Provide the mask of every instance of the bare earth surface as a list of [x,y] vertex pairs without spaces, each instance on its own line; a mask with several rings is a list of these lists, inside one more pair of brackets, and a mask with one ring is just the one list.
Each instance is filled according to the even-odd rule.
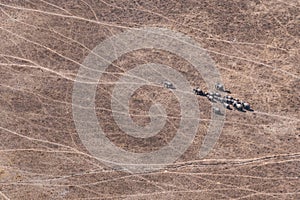
[[[300,4],[298,0],[228,0],[149,1],[109,0],[30,0],[26,1],[12,0],[0,0],[0,199],[177,199],[300,199],[300,109]],[[216,64],[226,87],[230,89],[234,97],[247,100],[252,105],[254,112],[227,111],[223,130],[214,148],[206,158],[200,160],[198,153],[210,121],[211,105],[204,97],[198,97],[201,123],[193,143],[179,159],[162,170],[148,173],[132,174],[110,168],[92,156],[82,143],[75,128],[72,112],[72,89],[79,67],[91,50],[105,39],[132,28],[148,27],[146,26],[166,28],[183,33],[196,40],[209,54]],[[171,91],[164,88],[143,87],[136,91],[129,103],[133,121],[140,125],[148,125],[150,118],[146,116],[153,101],[159,102],[164,106],[169,117],[165,127],[154,137],[142,139],[129,136],[122,132],[114,121],[110,106],[110,99],[114,84],[126,71],[138,65],[150,62],[168,65],[183,74],[191,84],[191,88],[197,86],[206,87],[200,74],[185,60],[168,52],[152,49],[145,49],[132,52],[122,56],[110,66],[99,82],[95,103],[100,126],[115,145],[132,152],[150,152],[158,149],[167,144],[174,136],[179,123],[180,115],[179,105]]]

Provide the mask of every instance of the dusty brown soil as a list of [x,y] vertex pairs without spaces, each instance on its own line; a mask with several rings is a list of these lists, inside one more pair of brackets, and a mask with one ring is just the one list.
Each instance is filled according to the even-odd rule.
[[[57,1],[53,0],[0,0],[0,195],[0,199],[300,199],[300,139],[300,3],[296,0],[245,1],[241,0],[136,1],[80,0]],[[206,50],[216,63],[226,87],[231,90],[232,95],[251,103],[254,112],[229,111],[220,137],[212,152],[203,160],[198,158],[198,153],[210,120],[210,103],[204,98],[198,97],[202,121],[193,144],[175,163],[160,171],[138,174],[133,174],[117,171],[106,166],[90,154],[81,142],[74,125],[72,114],[72,92],[74,80],[80,65],[93,48],[106,38],[131,28],[138,28],[143,26],[162,27],[183,33],[193,38]],[[146,86],[136,91],[129,103],[133,120],[138,124],[145,125],[149,122],[148,111],[153,101],[162,103],[170,117],[163,130],[156,136],[145,139],[138,139],[124,134],[114,121],[110,109],[110,98],[114,84],[106,84],[105,81],[116,81],[123,73],[136,65],[151,62],[161,63],[170,66],[183,74],[192,86],[206,87],[201,76],[190,63],[170,53],[158,50],[138,50],[123,56],[110,66],[98,86],[96,100],[97,115],[101,126],[108,137],[118,146],[131,152],[151,152],[167,144],[175,135],[180,115],[178,102],[170,90]]]

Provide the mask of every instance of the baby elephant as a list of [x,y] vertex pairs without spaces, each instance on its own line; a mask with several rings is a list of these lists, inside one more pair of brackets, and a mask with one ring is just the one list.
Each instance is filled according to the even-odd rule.
[[216,89],[220,91],[224,91],[223,92],[225,91],[224,85],[220,84],[221,83],[216,83],[215,86]]
[[222,114],[219,108],[215,107],[213,107],[213,111],[215,114],[222,115]]

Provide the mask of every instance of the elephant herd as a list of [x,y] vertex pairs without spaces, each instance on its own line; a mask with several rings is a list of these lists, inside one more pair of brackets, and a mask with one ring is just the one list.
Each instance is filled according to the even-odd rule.
[[[220,91],[218,92],[205,92],[198,87],[192,90],[197,95],[206,97],[208,100],[214,103],[218,103],[222,105],[223,107],[227,109],[232,110],[232,107],[237,110],[242,112],[249,111],[253,111],[251,108],[249,103],[243,101],[233,97],[229,95],[222,96],[220,92],[224,93],[230,93],[230,91],[226,90],[225,91],[224,85],[220,84],[221,83],[216,83],[215,86],[216,91]],[[165,88],[171,89],[175,89],[174,85],[170,82],[166,81],[163,82]],[[222,114],[219,108],[214,106],[213,111],[214,113],[222,115]]]
[[[250,104],[241,100],[235,98],[229,95],[222,96],[219,92],[205,92],[203,91],[199,88],[192,89],[196,95],[205,96],[206,96],[208,100],[214,103],[219,103],[223,105],[226,109],[232,110],[231,106],[232,107],[236,109],[236,110],[245,112],[246,110],[251,111]],[[215,85],[215,89],[221,92],[225,92],[230,93],[229,91],[225,90],[224,86],[222,84],[218,83]],[[221,114],[220,109],[216,107],[213,107],[213,111],[217,114]]]

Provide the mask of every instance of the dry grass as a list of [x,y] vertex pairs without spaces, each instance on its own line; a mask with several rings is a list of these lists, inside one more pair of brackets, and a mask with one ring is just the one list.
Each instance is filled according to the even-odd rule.
[[[300,58],[300,3],[295,0],[246,1],[238,0],[221,1],[217,0],[159,1],[138,1],[76,0],[64,1],[44,0],[16,1],[0,0],[0,193],[0,199],[300,199],[299,189],[300,159],[299,145],[300,127]],[[236,111],[227,112],[225,124],[218,142],[211,153],[203,160],[199,160],[198,153],[210,120],[210,105],[205,98],[198,97],[202,121],[195,139],[191,146],[177,162],[160,171],[149,173],[131,174],[110,169],[88,153],[78,137],[72,117],[72,91],[74,79],[81,64],[90,51],[104,39],[128,29],[144,26],[164,27],[186,34],[194,39],[209,52],[221,74],[226,87],[232,91],[232,95],[251,103],[255,111],[243,113]],[[118,146],[134,152],[149,152],[165,145],[175,135],[179,120],[178,103],[172,93],[163,89],[145,87],[137,90],[129,104],[132,109],[133,120],[142,126],[150,122],[146,113],[153,100],[167,106],[167,113],[171,116],[163,130],[157,136],[143,140],[128,136],[122,132],[114,121],[110,109],[111,93],[114,85],[105,83],[116,81],[122,73],[139,64],[154,62],[168,65],[181,72],[193,86],[205,86],[200,74],[186,61],[167,52],[156,50],[139,50],[125,55],[112,64],[98,86],[96,99],[97,115],[101,126],[109,138]]]

